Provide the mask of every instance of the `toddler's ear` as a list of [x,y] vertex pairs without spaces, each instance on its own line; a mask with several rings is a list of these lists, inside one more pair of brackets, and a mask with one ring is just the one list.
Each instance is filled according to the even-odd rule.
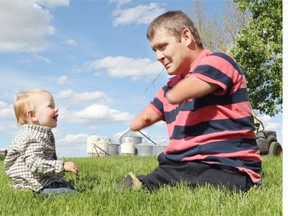
[[31,123],[37,121],[38,121],[38,119],[34,112],[35,111],[28,111],[27,114],[27,118]]

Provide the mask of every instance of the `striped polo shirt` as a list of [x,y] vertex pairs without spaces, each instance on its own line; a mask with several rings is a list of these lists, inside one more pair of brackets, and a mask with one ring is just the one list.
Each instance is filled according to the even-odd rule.
[[161,89],[158,92],[150,105],[162,118],[166,122],[170,141],[165,153],[166,157],[171,160],[178,161],[200,161],[211,164],[217,164],[217,166],[231,172],[240,171],[248,174],[254,183],[260,182],[261,161],[259,149],[256,142],[254,131],[254,125],[252,111],[248,96],[245,76],[239,67],[232,58],[225,54],[221,53],[213,53],[208,50],[204,50],[194,62],[187,76],[193,76],[206,82],[219,86],[219,89],[213,93],[197,99],[190,99],[179,104],[171,105],[165,97],[166,92],[170,89],[183,78],[179,76],[174,77]]

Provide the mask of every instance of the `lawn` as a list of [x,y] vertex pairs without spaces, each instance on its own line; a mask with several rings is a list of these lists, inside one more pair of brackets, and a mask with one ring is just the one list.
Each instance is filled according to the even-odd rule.
[[121,190],[117,190],[116,186],[130,170],[137,175],[141,174],[145,174],[153,170],[157,165],[157,161],[155,156],[144,157],[134,156],[108,156],[106,157],[82,158],[68,158],[63,160],[72,160],[77,163],[80,170],[80,176],[76,176],[69,173],[65,175],[73,182],[79,192],[78,194],[44,198],[45,197],[36,196],[31,192],[16,191],[10,187],[9,181],[4,172],[3,165],[3,157],[0,161],[0,181],[1,185],[0,192],[0,215],[38,215],[52,215],[50,216],[67,215],[71,216],[78,215],[82,215],[86,216],[93,215],[142,215],[161,215],[166,216],[175,215],[179,216],[183,215],[212,216],[220,215],[227,216],[231,215],[235,216],[240,215],[247,216],[251,215],[256,216],[282,216],[282,157],[275,157],[263,156],[263,181],[261,186],[256,188],[252,188],[249,192],[232,194],[226,191],[205,186],[192,189],[181,183],[176,187],[166,187],[152,193],[142,189],[134,191]]

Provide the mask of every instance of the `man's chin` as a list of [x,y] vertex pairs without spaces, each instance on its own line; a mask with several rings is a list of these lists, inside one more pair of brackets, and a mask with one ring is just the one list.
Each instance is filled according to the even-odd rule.
[[175,71],[173,71],[168,69],[166,70],[168,75],[173,76],[175,75]]

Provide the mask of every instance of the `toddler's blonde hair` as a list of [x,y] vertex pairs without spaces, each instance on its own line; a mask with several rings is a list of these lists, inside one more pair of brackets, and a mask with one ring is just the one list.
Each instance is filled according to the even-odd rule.
[[27,112],[31,110],[31,111],[35,111],[36,107],[35,108],[35,103],[36,95],[43,94],[47,94],[51,95],[48,91],[41,89],[32,89],[34,90],[25,91],[21,91],[16,97],[14,103],[14,110],[18,126],[19,125],[21,125],[29,123],[28,120]]

